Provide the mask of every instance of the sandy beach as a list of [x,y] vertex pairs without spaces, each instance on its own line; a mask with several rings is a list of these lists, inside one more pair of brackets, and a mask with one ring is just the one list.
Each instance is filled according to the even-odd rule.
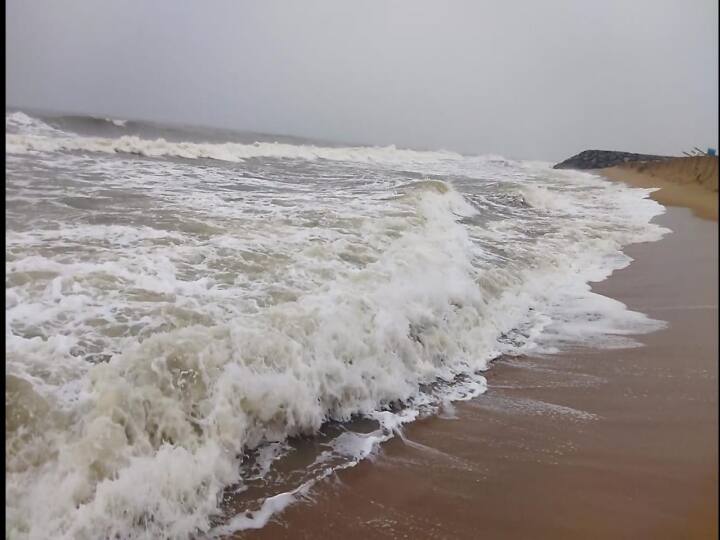
[[[668,324],[665,329],[636,338],[645,346],[618,350],[576,350],[553,356],[500,359],[487,373],[489,392],[442,415],[406,426],[405,441],[397,437],[383,446],[374,462],[364,462],[314,489],[311,501],[295,504],[260,531],[247,531],[236,538],[634,538],[717,538],[718,439],[717,222],[696,218],[689,209],[672,206],[655,221],[674,231],[659,242],[630,246],[626,251],[635,261],[592,288]],[[670,202],[681,205],[687,201],[681,198]]]

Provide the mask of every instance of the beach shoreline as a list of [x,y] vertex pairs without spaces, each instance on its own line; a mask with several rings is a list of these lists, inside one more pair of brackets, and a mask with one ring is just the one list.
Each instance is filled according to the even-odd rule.
[[489,392],[469,402],[457,403],[448,414],[420,420],[404,428],[405,441],[398,437],[384,444],[374,460],[363,462],[312,489],[312,502],[301,501],[275,517],[264,529],[236,534],[236,538],[314,538],[321,536],[352,538],[501,538],[717,538],[718,434],[717,223],[693,216],[689,210],[672,206],[654,221],[674,231],[658,242],[631,245],[624,250],[635,261],[592,289],[669,324],[665,329],[635,338],[644,346],[626,349],[579,349],[549,356],[498,359],[487,373]]

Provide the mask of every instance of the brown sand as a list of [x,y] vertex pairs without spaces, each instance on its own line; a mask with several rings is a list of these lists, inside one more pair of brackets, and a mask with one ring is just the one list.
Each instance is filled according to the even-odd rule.
[[655,162],[636,162],[600,170],[603,174],[615,180],[621,180],[639,187],[658,187],[662,189],[651,194],[652,198],[664,205],[689,207],[700,217],[718,220],[718,157],[698,156],[696,157],[675,158],[667,161]]
[[302,502],[290,507],[262,530],[244,533],[238,538],[359,538],[492,538],[696,539],[717,538],[718,468],[718,288],[718,223],[697,219],[687,209],[671,208],[656,221],[676,231],[659,242],[632,246],[626,251],[637,261],[594,288],[599,292],[618,298],[633,308],[669,322],[669,328],[639,338],[646,346],[620,350],[581,350],[548,357],[500,360],[487,373],[490,391],[476,399],[456,406],[457,419],[427,418],[406,427],[407,443],[397,437],[385,444],[375,462],[364,462],[313,489],[313,502]]

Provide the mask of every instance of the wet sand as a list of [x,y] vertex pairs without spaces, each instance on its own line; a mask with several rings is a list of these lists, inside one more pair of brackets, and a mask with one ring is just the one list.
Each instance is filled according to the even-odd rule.
[[294,504],[261,530],[244,532],[238,538],[555,538],[716,538],[718,533],[718,358],[718,224],[694,217],[688,209],[672,207],[656,220],[674,231],[659,242],[634,245],[625,250],[636,261],[593,289],[621,300],[630,307],[670,323],[666,329],[636,338],[645,346],[618,350],[578,350],[552,356],[498,360],[487,373],[489,391],[475,400],[455,405],[455,419],[432,417],[405,427],[405,442],[398,437],[383,445],[376,458],[344,471],[313,489],[312,500]]

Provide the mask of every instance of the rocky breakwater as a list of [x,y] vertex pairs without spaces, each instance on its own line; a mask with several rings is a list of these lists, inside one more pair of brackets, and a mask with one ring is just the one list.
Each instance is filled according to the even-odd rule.
[[666,160],[671,158],[667,156],[649,155],[616,151],[598,150],[586,150],[578,154],[555,165],[554,169],[600,169],[632,162],[640,162],[659,161]]

